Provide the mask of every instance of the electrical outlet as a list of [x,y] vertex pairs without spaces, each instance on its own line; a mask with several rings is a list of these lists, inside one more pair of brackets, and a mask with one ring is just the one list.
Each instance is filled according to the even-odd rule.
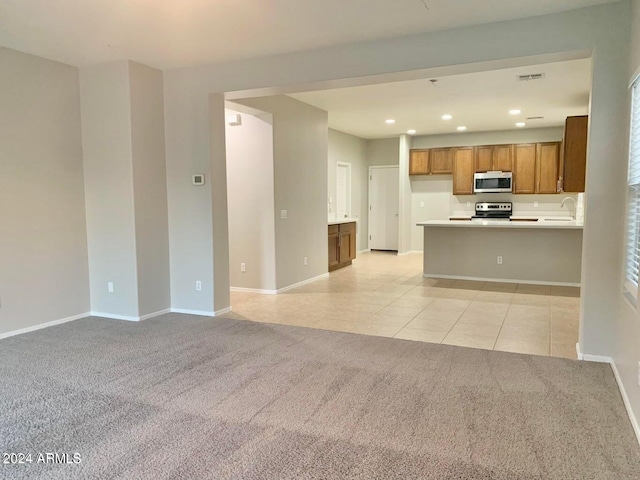
[[497,264],[499,264],[499,265],[503,264],[503,257],[501,256],[497,256]]
[[308,265],[308,258],[305,256],[303,260],[303,263],[305,266]]
[[108,282],[107,286],[108,290],[108,293],[114,293],[114,286],[113,282]]
[[423,201],[421,201],[420,204],[419,204],[422,209],[425,205],[425,202]]
[[536,200],[533,204],[534,208],[538,208],[539,204],[538,200],[537,202]]
[[287,219],[288,214],[287,210],[281,210],[280,213],[280,218],[283,219]]
[[195,283],[195,287],[196,291],[202,291],[202,282],[200,281],[196,281]]
[[242,262],[244,263],[241,263],[240,268],[241,272],[246,272],[246,263]]
[[469,202],[466,202],[466,206],[469,207],[471,207],[471,202],[467,201]]

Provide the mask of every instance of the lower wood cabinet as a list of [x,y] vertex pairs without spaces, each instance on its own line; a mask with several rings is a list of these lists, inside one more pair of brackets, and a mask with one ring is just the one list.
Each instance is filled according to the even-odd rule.
[[352,264],[352,260],[356,258],[356,223],[353,222],[332,225],[328,225],[328,267],[330,271]]

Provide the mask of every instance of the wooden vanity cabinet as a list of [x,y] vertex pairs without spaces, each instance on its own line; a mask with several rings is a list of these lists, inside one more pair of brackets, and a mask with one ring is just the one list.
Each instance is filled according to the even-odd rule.
[[352,264],[352,260],[356,258],[356,222],[349,222],[347,223],[337,224],[328,226],[328,266],[330,271]]

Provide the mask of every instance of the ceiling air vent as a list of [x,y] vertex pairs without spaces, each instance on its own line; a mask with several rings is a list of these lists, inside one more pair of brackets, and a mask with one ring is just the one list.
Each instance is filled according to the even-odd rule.
[[540,120],[544,119],[544,116],[533,116],[529,117],[526,117],[526,120]]
[[544,79],[546,74],[542,73],[535,73],[537,74],[518,75],[517,78],[518,81],[527,81]]

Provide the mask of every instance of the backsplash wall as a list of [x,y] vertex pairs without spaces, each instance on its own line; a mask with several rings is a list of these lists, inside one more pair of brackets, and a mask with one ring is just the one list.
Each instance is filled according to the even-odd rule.
[[[561,209],[562,200],[566,197],[570,197],[577,201],[579,194],[571,193],[528,195],[518,195],[502,193],[492,194],[488,193],[472,195],[452,195],[453,184],[452,175],[432,175],[411,179],[412,199],[412,250],[423,251],[423,227],[418,227],[415,223],[431,220],[446,220],[453,216],[468,216],[473,215],[475,208],[475,203],[481,201],[499,201],[512,202],[514,215],[521,216],[564,216],[575,215],[575,207],[573,202],[569,202]],[[533,205],[537,202],[538,206]]]

